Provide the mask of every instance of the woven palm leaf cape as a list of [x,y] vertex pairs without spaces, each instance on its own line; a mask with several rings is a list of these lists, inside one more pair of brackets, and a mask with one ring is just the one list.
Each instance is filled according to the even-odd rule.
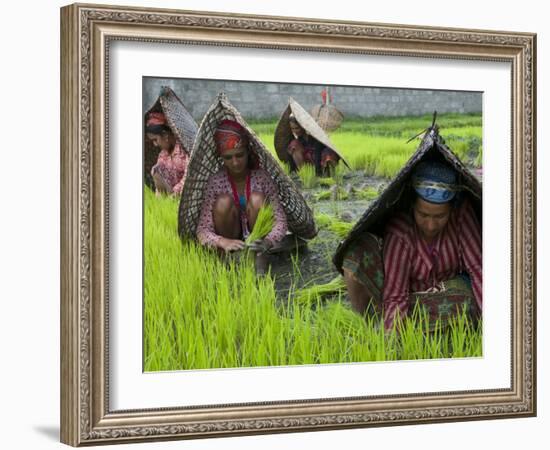
[[480,224],[482,223],[482,186],[480,182],[466,167],[454,153],[445,145],[443,140],[439,135],[437,125],[433,124],[426,132],[418,148],[402,169],[380,195],[369,207],[350,232],[346,239],[340,243],[333,258],[336,268],[342,273],[343,258],[348,248],[358,237],[367,232],[383,237],[384,229],[387,222],[395,212],[408,210],[414,198],[414,193],[410,180],[415,168],[421,161],[434,160],[450,165],[457,173],[457,182],[462,189],[462,194],[470,200]]
[[275,130],[274,143],[275,149],[281,161],[289,162],[291,157],[287,150],[289,144],[294,137],[290,130],[289,117],[291,113],[293,114],[300,125],[306,132],[324,145],[334,151],[349,169],[349,165],[342,155],[336,148],[326,133],[307,111],[297,102],[293,98],[289,98],[289,103],[280,118]]
[[209,178],[223,167],[223,162],[216,149],[214,134],[220,122],[226,119],[235,120],[245,129],[249,136],[249,150],[254,153],[257,158],[260,168],[265,170],[271,177],[277,186],[280,202],[286,213],[289,231],[305,239],[310,239],[317,235],[312,211],[292,180],[286,175],[279,164],[273,157],[265,146],[245,121],[237,110],[229,101],[225,93],[220,93],[203,118],[196,138],[179,206],[178,225],[179,233],[182,238],[196,239],[196,231],[205,193]]
[[[189,155],[192,151],[194,142],[198,129],[198,125],[188,111],[183,103],[173,90],[166,86],[162,88],[159,96],[151,108],[145,113],[144,120],[144,128],[145,130],[148,115],[153,112],[159,112],[164,114],[167,120],[167,124],[172,132],[182,144],[184,149]],[[152,168],[156,163],[160,149],[156,147],[144,136],[144,175],[146,185],[154,190],[154,183],[150,173]]]

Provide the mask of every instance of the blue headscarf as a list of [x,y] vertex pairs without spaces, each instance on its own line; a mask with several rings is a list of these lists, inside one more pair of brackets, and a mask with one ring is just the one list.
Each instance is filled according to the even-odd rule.
[[441,204],[451,201],[455,196],[458,190],[457,181],[457,175],[454,169],[443,163],[433,161],[431,162],[421,162],[415,169],[412,176],[412,185],[416,192],[422,199],[431,203]]

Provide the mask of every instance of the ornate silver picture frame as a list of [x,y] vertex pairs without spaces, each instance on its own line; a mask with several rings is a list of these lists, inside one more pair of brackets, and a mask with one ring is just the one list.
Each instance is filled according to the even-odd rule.
[[[61,9],[61,412],[61,441],[74,446],[175,439],[318,430],[532,416],[536,414],[536,95],[536,38],[535,34],[423,27],[187,11],[162,10],[74,4]],[[109,264],[114,247],[109,234],[111,207],[109,194],[116,172],[110,164],[111,96],[110,72],[114,64],[111,48],[116,42],[153,43],[163,46],[234,48],[325,55],[377,55],[392,58],[408,58],[420,62],[424,60],[504,63],[510,66],[511,115],[507,124],[500,124],[510,132],[510,148],[498,150],[511,161],[510,183],[501,187],[510,193],[510,297],[501,302],[509,310],[510,350],[507,356],[509,385],[470,390],[466,389],[363,395],[290,398],[222,403],[161,405],[121,409],[113,406],[116,386],[112,383],[113,356],[110,345],[116,330],[110,320],[112,309],[110,290],[114,275]],[[485,255],[486,265],[500,255]],[[135,112],[138,121],[143,120],[140,110]]]

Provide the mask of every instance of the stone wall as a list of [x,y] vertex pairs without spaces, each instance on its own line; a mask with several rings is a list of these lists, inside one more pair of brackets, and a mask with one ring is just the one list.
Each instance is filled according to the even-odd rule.
[[[219,92],[224,90],[230,101],[246,119],[261,119],[278,118],[286,106],[290,95],[309,111],[315,105],[321,103],[321,93],[323,86],[315,85],[207,80],[145,78],[143,85],[143,106],[144,112],[154,104],[162,86],[169,86],[176,92],[194,118],[199,122]],[[439,113],[452,112],[461,113],[482,112],[482,96],[480,92],[437,91],[429,90],[334,86],[330,88],[334,105],[347,117],[397,116],[431,114],[435,109]]]

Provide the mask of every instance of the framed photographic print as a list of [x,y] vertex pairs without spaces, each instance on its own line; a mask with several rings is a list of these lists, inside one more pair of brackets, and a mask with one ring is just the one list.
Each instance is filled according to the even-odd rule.
[[536,414],[535,293],[535,138],[536,36],[532,34],[438,28],[104,6],[72,5],[61,9],[62,61],[62,441],[71,445],[114,443],[528,416]]

